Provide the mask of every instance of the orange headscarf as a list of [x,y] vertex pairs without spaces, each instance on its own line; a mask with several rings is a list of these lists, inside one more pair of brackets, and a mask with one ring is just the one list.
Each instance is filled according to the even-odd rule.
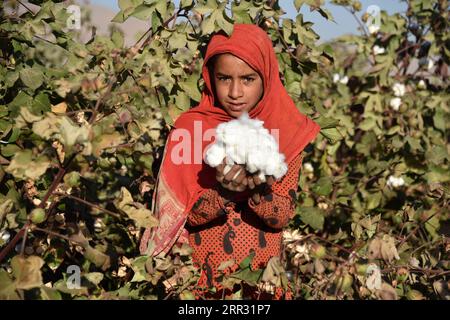
[[[184,225],[189,212],[202,193],[216,185],[215,170],[204,163],[194,163],[195,158],[199,153],[203,155],[204,150],[212,141],[202,138],[206,130],[215,128],[221,123],[234,119],[221,108],[215,104],[211,81],[208,68],[208,61],[217,54],[230,53],[244,61],[262,76],[264,88],[264,95],[257,105],[249,112],[250,117],[264,121],[264,127],[270,130],[279,129],[279,151],[284,154],[288,163],[303,151],[306,145],[314,139],[320,130],[319,125],[299,111],[283,86],[279,76],[279,67],[271,41],[265,31],[255,25],[241,24],[236,24],[230,37],[223,34],[217,34],[213,36],[208,46],[202,69],[202,75],[205,82],[205,86],[200,104],[196,107],[182,114],[174,124],[175,129],[169,135],[154,197],[154,214],[160,219],[160,226],[152,233],[154,247],[153,256],[163,251],[167,253],[175,242],[185,242],[187,234]],[[181,142],[191,147],[191,160],[189,164],[176,164],[173,160],[178,153]],[[182,129],[184,133],[189,132],[189,141],[174,141],[174,131]],[[150,230],[146,230],[141,242],[141,253],[145,253],[150,235]]]

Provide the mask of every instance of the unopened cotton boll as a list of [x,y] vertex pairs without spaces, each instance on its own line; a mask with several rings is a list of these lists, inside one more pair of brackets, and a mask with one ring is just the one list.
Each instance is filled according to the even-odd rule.
[[389,103],[393,110],[398,111],[401,104],[402,103],[401,98],[397,97],[392,99],[391,98],[390,103]]
[[426,89],[426,84],[424,80],[420,80],[418,84],[418,88],[421,89]]

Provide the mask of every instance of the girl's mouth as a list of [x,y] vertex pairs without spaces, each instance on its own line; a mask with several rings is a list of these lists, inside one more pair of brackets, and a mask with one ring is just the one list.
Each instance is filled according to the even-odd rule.
[[235,104],[229,103],[229,107],[232,111],[237,112],[241,111],[245,108],[246,104],[245,103]]

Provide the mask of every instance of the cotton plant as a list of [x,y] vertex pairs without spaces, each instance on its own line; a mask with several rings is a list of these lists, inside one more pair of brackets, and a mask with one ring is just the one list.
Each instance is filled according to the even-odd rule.
[[248,114],[245,113],[238,118],[221,124],[216,128],[216,140],[207,150],[205,156],[205,162],[212,167],[217,167],[225,160],[226,165],[224,169],[225,175],[234,164],[245,165],[247,171],[252,174],[257,173],[262,182],[266,182],[266,176],[272,176],[278,180],[286,174],[287,170],[287,165],[284,161],[286,156],[278,152],[278,145],[275,139],[263,125],[263,121],[249,118]]

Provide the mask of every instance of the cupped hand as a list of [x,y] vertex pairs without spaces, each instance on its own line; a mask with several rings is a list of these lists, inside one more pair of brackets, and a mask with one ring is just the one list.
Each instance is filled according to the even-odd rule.
[[261,194],[263,194],[264,189],[266,186],[272,186],[276,179],[272,176],[266,176],[266,181],[262,182],[259,176],[258,172],[255,173],[247,177],[248,182],[248,187],[252,192],[252,193],[251,197],[254,203],[255,204],[259,204],[261,200]]
[[237,165],[239,164],[232,165],[231,169],[227,173],[225,170],[226,166],[225,159],[220,165],[216,167],[216,178],[218,182],[222,185],[222,187],[228,190],[237,192],[241,192],[247,189],[247,173],[244,165]]

